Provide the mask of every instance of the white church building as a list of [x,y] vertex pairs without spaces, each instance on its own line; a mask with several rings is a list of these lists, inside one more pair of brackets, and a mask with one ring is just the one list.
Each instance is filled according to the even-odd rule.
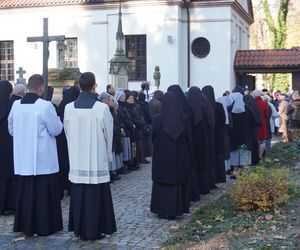
[[[236,78],[233,65],[235,56],[237,50],[249,49],[250,26],[253,22],[252,0],[122,0],[122,7],[123,32],[125,36],[125,49],[127,57],[132,60],[132,71],[129,78],[129,89],[140,89],[141,83],[147,81],[151,82],[151,89],[155,89],[153,75],[155,66],[160,66],[161,82],[160,89],[166,90],[169,85],[176,83],[180,84],[183,89],[195,85],[202,87],[209,84],[215,88],[216,96],[220,96],[226,90],[230,90],[235,86]],[[111,77],[109,71],[110,66],[108,62],[113,58],[116,47],[116,34],[118,22],[119,0],[0,0],[0,79],[7,79],[14,83],[18,77],[16,71],[21,67],[26,70],[25,79],[35,73],[42,73],[42,61],[43,47],[41,42],[27,42],[27,37],[43,36],[43,18],[48,18],[49,26],[49,36],[65,35],[65,42],[49,42],[49,68],[57,68],[59,64],[59,57],[61,45],[65,48],[64,67],[79,67],[81,72],[90,71],[95,73],[99,91],[103,91],[107,83],[111,83]]]

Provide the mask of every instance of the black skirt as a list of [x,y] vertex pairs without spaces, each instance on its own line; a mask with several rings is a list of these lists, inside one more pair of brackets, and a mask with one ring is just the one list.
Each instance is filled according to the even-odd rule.
[[184,213],[189,213],[189,204],[190,206],[189,197],[189,191],[188,184],[162,184],[153,182],[151,202],[150,209],[151,212],[159,215],[170,216],[180,216]]
[[211,179],[210,173],[210,169],[208,168],[205,169],[199,170],[198,169],[197,173],[199,189],[199,193],[202,194],[208,194],[210,190],[210,177]]
[[259,156],[259,146],[258,141],[252,141],[251,154],[251,165],[257,165],[259,162],[260,161]]
[[190,170],[188,183],[189,189],[189,193],[190,201],[195,202],[200,200],[200,194],[198,181],[197,174],[197,170],[193,168]]
[[69,212],[69,225],[68,230],[73,231],[76,237],[81,237],[85,239],[90,240],[101,239],[103,236],[103,234],[111,234],[117,231],[112,199],[110,185],[109,183],[95,184],[79,184],[71,183],[70,209]]
[[55,174],[32,176],[18,176],[18,185],[15,216],[14,227],[14,232],[22,232],[29,236],[36,234],[42,236],[46,236],[57,232],[63,229],[60,195],[59,174]]
[[216,170],[215,168],[216,174],[215,173],[216,179],[216,183],[225,183],[226,181],[225,161],[225,158],[224,153],[216,153]]
[[16,205],[17,189],[17,180],[16,178],[10,179],[6,179],[0,178],[0,214],[7,210],[15,210]]

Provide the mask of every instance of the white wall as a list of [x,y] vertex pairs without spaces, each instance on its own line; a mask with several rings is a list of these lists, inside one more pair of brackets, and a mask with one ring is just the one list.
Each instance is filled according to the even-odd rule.
[[191,53],[191,81],[192,85],[196,85],[201,88],[207,85],[212,85],[214,88],[216,97],[221,96],[225,90],[228,90],[230,86],[230,75],[231,71],[230,62],[230,38],[231,22],[230,7],[223,7],[215,8],[211,7],[209,8],[198,8],[193,10],[191,14],[191,42],[198,37],[205,37],[210,43],[210,53],[204,58],[198,58]]
[[[0,10],[0,23],[1,27],[0,40],[14,40],[15,56],[15,71],[21,66],[27,71],[26,78],[35,73],[42,73],[42,43],[27,43],[27,36],[41,36],[43,28],[43,17],[49,17],[49,35],[61,35],[78,38],[78,65],[81,72],[90,71],[95,73],[98,84],[98,91],[103,91],[107,83],[111,83],[111,77],[108,73],[109,69],[108,61],[113,57],[116,46],[115,37],[118,19],[117,9],[101,9],[67,6],[69,7],[34,8],[7,10]],[[169,85],[176,83],[180,84],[184,90],[187,86],[187,36],[186,9],[173,5],[161,5],[149,6],[137,6],[123,9],[123,31],[125,35],[146,34],[147,38],[147,80],[152,82],[151,89],[155,89],[154,85],[153,74],[156,65],[160,66],[161,76],[161,89],[166,90]],[[209,83],[215,88],[216,96],[220,96],[225,90],[231,89],[236,84],[233,69],[233,61],[237,45],[234,41],[236,23],[243,27],[243,48],[248,48],[248,41],[249,29],[229,7],[211,7],[201,8],[191,8],[191,42],[198,37],[205,37],[210,41],[211,47],[210,55],[202,59],[195,57],[191,52],[191,85],[197,85],[201,88]],[[56,42],[51,42],[50,49],[49,68],[56,68]],[[129,87],[133,89],[140,89],[141,82],[130,82]],[[172,43],[168,42],[167,36],[171,37]],[[233,20],[235,15],[237,20]]]
[[[231,28],[231,66],[230,66],[233,70],[234,66],[234,62],[235,56],[237,50],[248,50],[250,46],[249,40],[250,36],[250,28],[249,24],[242,19],[234,10],[231,10],[231,17],[232,21]],[[236,76],[234,70],[233,71],[232,69],[230,78],[231,84],[231,89],[235,86],[236,78]]]

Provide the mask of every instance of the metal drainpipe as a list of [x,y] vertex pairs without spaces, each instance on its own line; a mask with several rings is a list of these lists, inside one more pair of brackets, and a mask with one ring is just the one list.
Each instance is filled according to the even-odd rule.
[[190,8],[189,10],[190,4],[190,0],[184,0],[184,4],[187,12],[187,83],[188,89],[190,86]]

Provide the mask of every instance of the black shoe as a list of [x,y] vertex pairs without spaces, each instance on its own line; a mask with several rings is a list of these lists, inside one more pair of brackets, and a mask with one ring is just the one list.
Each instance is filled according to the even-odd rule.
[[226,175],[232,175],[233,171],[231,170],[227,170],[226,173]]
[[136,166],[130,166],[127,168],[131,171],[137,171],[139,168]]
[[167,219],[170,220],[175,220],[176,218],[176,216],[167,216]]
[[127,174],[131,172],[127,170],[127,169],[123,167],[121,168],[116,172],[119,174]]
[[145,164],[149,164],[151,162],[149,161],[145,159],[146,160],[144,160],[139,163]]
[[112,180],[115,181],[119,180],[122,178],[117,174],[113,174],[111,177]]

